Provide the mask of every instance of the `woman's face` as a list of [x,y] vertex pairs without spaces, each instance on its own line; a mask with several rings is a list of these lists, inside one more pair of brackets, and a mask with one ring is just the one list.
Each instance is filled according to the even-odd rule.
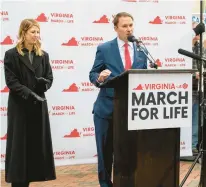
[[37,26],[33,26],[26,32],[25,37],[25,41],[26,43],[31,45],[34,44],[39,40],[40,36],[40,31],[38,27]]

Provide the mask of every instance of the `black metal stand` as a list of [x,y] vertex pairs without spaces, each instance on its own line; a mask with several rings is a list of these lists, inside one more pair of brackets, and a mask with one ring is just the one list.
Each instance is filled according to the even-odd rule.
[[[201,152],[200,150],[201,156],[201,163],[200,178],[199,187],[206,187],[206,174],[205,176],[206,168],[206,151],[205,153],[206,147],[206,143],[205,145],[206,140],[206,136],[203,135],[206,133],[206,127],[205,129],[206,121],[206,72],[204,72],[203,74],[203,78],[204,94],[204,98],[200,106],[200,107],[204,109],[200,112],[202,112],[203,119],[202,120],[203,122],[201,128],[200,126],[201,130],[201,145],[200,143]],[[204,63],[204,67],[205,69],[205,65]]]
[[[204,127],[206,124],[206,73],[202,73],[203,71],[203,60],[204,62],[204,69],[205,67],[205,63],[206,63],[203,59],[198,63],[199,69],[198,67],[199,73],[199,78],[200,76],[199,83],[199,106],[198,125],[198,145],[197,147],[199,152],[190,168],[185,176],[182,181],[179,187],[182,187],[192,171],[194,167],[200,158],[201,158],[201,162],[200,179],[198,187],[206,187],[206,175],[205,177],[206,163],[205,161],[206,157],[206,152],[205,154],[206,146],[205,144],[206,140],[206,128]],[[202,23],[203,17],[203,2],[204,1],[200,0],[200,23]],[[200,43],[199,50],[200,54],[197,55],[200,55],[202,58],[202,51],[203,47],[202,42],[203,38],[201,32],[200,37]],[[204,90],[204,94],[203,96],[202,93],[202,87]],[[202,82],[202,78],[203,76],[203,80]],[[204,135],[205,133],[205,137]]]
[[198,160],[201,156],[202,155],[202,151],[201,153],[200,151],[192,165],[183,179],[180,185],[180,187],[182,187],[186,181],[192,171]]
[[201,125],[201,131],[202,133],[200,138],[199,139],[201,138],[201,143],[199,145],[199,152],[193,163],[183,179],[179,187],[182,187],[192,171],[194,167],[200,158],[201,158],[201,166],[200,175],[200,179],[198,187],[206,187],[206,177],[204,173],[205,173],[206,165],[205,158],[206,160],[206,154],[205,149],[206,151],[206,145],[204,145],[204,142],[206,142],[206,136],[202,136],[206,133],[206,128],[204,128],[204,126],[206,123],[206,89],[206,72],[203,73],[203,74],[204,98],[199,106],[200,106],[201,110],[200,112],[203,114],[203,125]]

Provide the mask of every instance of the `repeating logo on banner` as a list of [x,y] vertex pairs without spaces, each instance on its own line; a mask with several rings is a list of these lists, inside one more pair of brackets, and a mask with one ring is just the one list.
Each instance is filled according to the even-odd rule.
[[51,65],[51,66],[53,70],[72,70],[76,67],[75,66],[74,60],[52,60],[50,61]]
[[151,24],[159,25],[160,24],[186,24],[187,22],[187,20],[185,16],[183,15],[168,15],[166,16],[156,16],[156,17],[151,19],[149,22]]
[[157,59],[156,61],[156,65],[157,63],[158,67],[164,67],[168,68],[172,67],[177,68],[181,68],[186,66],[186,61],[184,57],[166,57],[163,59]]
[[8,93],[9,91],[9,89],[6,85],[4,88],[0,90],[1,93]]
[[70,84],[68,87],[68,88],[63,89],[62,92],[91,92],[100,90],[91,83],[89,82],[82,82],[78,84],[74,83]]
[[0,43],[0,45],[13,45],[14,44],[14,40],[10,37],[12,36],[6,36]]
[[76,128],[72,130],[72,131],[65,135],[64,134],[64,138],[78,138],[83,137],[94,136],[95,134],[95,132],[94,127],[83,127],[85,128],[77,129]]
[[98,19],[93,21],[93,23],[99,23],[97,24],[106,23],[110,23],[110,19],[111,21],[110,17],[109,19],[107,15],[104,15],[102,16]]
[[158,3],[160,1],[158,0],[123,0],[121,1],[128,2],[135,2],[148,3],[152,3],[150,2],[154,3]]
[[0,106],[1,117],[2,116],[7,116],[7,107],[5,106]]
[[0,59],[0,69],[4,68],[3,67],[4,62],[3,59]]
[[0,10],[0,15],[1,19],[0,20],[3,21],[9,21],[9,12],[7,11]]
[[121,1],[128,2],[137,2],[137,0],[123,0]]
[[54,13],[50,13],[48,17],[45,13],[41,13],[37,16],[36,21],[41,22],[45,22],[60,23],[74,23],[74,15],[71,13],[58,13],[52,12]]
[[1,162],[4,163],[5,162],[6,154],[2,154],[1,152]]
[[49,115],[54,116],[71,116],[76,115],[76,110],[74,105],[60,105],[58,106],[52,106],[49,110]]
[[[96,32],[85,33],[84,29],[77,33],[72,33],[73,27],[76,26],[82,26],[81,20],[78,24],[79,19],[88,22],[83,25],[97,28],[98,27],[106,28],[111,26],[114,14],[118,11],[118,6],[111,7],[110,14],[107,6],[99,6],[98,2],[94,1],[94,7],[101,9],[94,17],[89,11],[86,16],[84,11],[78,10],[78,20],[77,15],[72,8],[77,7],[79,2],[75,0],[74,6],[68,7],[69,11],[63,8],[66,3],[61,2],[51,10],[44,8],[35,12],[31,13],[33,18],[37,20],[42,26],[57,26],[59,30],[63,31],[62,26],[71,29],[71,33],[62,32],[61,40],[59,41],[58,46],[49,46],[51,51],[56,48],[63,48],[69,51],[71,48],[75,50],[82,49],[92,49],[101,43],[104,43],[107,38],[100,32],[94,33]],[[167,31],[170,26],[175,26],[184,30],[191,21],[191,18],[199,23],[199,19],[197,17],[192,17],[189,9],[185,8],[180,11],[181,7],[176,6],[175,2],[168,2],[168,6],[175,7],[168,13],[161,9],[161,1],[153,0],[120,0],[121,4],[134,13],[135,19],[141,18],[145,11],[139,12],[137,7],[135,8],[136,5],[146,5],[140,8],[147,10],[147,5],[152,5],[155,10],[160,10],[158,13],[150,15],[144,22],[151,27],[160,27]],[[82,154],[82,158],[87,160],[90,157],[85,157],[85,152],[80,149],[65,147],[73,141],[79,143],[87,139],[93,141],[94,136],[86,138],[82,135],[87,133],[82,127],[94,126],[91,124],[85,124],[78,126],[73,123],[73,124],[61,133],[60,137],[62,141],[57,142],[54,152],[55,160],[68,159],[64,161],[66,165],[76,161],[71,159],[76,159],[76,155]],[[76,94],[80,97],[85,97],[85,93],[89,91],[88,96],[91,94],[96,94],[99,89],[92,85],[91,86],[87,77],[86,80],[82,74],[82,79],[75,80],[75,76],[63,84],[58,91],[63,95],[68,96]],[[178,76],[179,85],[174,83],[175,89],[173,89],[173,85],[171,85],[172,90],[162,89],[164,90],[158,89],[160,85],[152,86],[149,91],[150,86],[145,87],[145,84],[154,83],[153,78],[156,76],[152,76],[150,80],[146,81],[143,80],[138,82],[137,80],[130,90],[136,92],[146,92],[145,99],[146,101],[149,92],[165,92],[168,94],[171,90],[177,93],[187,91],[184,87],[191,88],[191,84],[186,81],[182,81]],[[73,118],[76,118],[79,111],[78,105],[74,105],[74,109],[70,109],[70,105],[73,105],[73,102],[65,103],[61,103],[51,104],[49,110],[51,118],[55,120],[66,117],[68,118],[67,122],[72,124]],[[56,71],[60,70],[66,72],[75,71],[79,63],[75,58],[71,59],[68,57],[59,57],[50,59],[52,69]],[[165,49],[165,41],[161,41],[161,35],[157,35],[151,30],[146,35],[143,33],[140,38],[144,43],[147,46],[164,51]],[[178,69],[178,65],[185,63],[180,61],[168,60],[178,57],[177,55],[170,53],[165,55],[155,56],[155,59],[158,67],[165,67]],[[4,10],[0,10],[0,20],[5,24],[9,23],[8,28],[18,21],[18,16],[12,18],[13,12],[9,9],[10,5],[6,3]],[[16,35],[3,30],[5,34],[1,33],[0,42],[0,47],[6,48],[14,46],[17,40]],[[191,144],[190,137],[181,140],[181,150],[185,148],[186,151]],[[7,97],[9,90],[5,83],[0,88],[0,94],[3,94],[2,97]],[[174,107],[184,107],[184,105],[167,105],[168,107],[166,115],[170,117],[170,106],[171,108],[171,115],[174,114]],[[6,142],[6,131],[2,131],[1,136],[3,147]],[[182,38],[181,33],[176,33],[174,43],[178,41],[178,38]],[[149,109],[153,107],[152,105],[139,107],[138,116],[140,110],[143,108]],[[161,117],[158,114],[162,114],[164,105],[154,106],[162,108],[156,116]],[[7,113],[6,108],[1,108],[1,115],[3,116]],[[168,83],[167,79],[160,78],[159,83]],[[95,152],[92,151],[89,156],[93,158],[97,156]],[[159,124],[160,122],[153,119],[151,125]],[[3,55],[0,60],[0,67],[3,67]],[[1,155],[2,161],[6,157],[3,151]],[[21,4],[17,3],[15,9],[21,8]],[[143,118],[147,115],[146,111],[142,110]],[[68,135],[75,136],[76,133],[77,138],[67,137],[63,136]],[[181,19],[176,17],[185,15],[185,19]],[[52,2],[48,2],[48,8],[52,6]],[[190,134],[187,130],[183,130],[185,134]],[[140,91],[133,89],[139,86]],[[183,42],[183,48],[188,44]],[[85,99],[94,100],[91,97]],[[2,120],[5,122],[6,115]],[[187,65],[188,60],[185,56],[186,62]],[[110,37],[109,33],[105,36]],[[204,19],[204,23],[206,23],[206,19]],[[170,80],[171,84],[174,80]],[[67,114],[71,111],[71,115]],[[180,122],[184,124],[188,122]],[[150,95],[151,102],[153,101]],[[171,99],[175,98],[173,95]],[[151,120],[144,120],[147,122]],[[191,108],[189,103],[188,107]]]
[[139,37],[139,41],[140,39],[144,44],[146,46],[158,46],[159,44],[159,40],[157,36],[143,36]]
[[186,145],[185,141],[181,141],[180,144],[180,148],[181,150],[185,150],[186,149]]
[[5,136],[0,137],[0,140],[6,140],[7,138],[7,134],[3,135]]
[[156,59],[155,62],[156,63],[158,67],[162,67],[163,63],[159,60],[161,59]]
[[103,37],[99,36],[82,36],[84,37],[80,37],[80,39],[76,39],[76,37],[72,37],[67,41],[62,43],[61,45],[64,46],[74,47],[75,46],[97,46],[103,43],[104,43],[104,41]]
[[71,159],[75,159],[76,155],[76,154],[75,150],[60,150],[62,151],[57,151],[53,152],[54,158],[56,160],[64,160]]

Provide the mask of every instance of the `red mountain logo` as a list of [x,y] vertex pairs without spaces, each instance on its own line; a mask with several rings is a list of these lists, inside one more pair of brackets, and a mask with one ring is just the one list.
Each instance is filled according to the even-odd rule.
[[8,36],[1,42],[0,43],[2,45],[10,45],[14,43],[14,39],[13,41],[10,36]]
[[98,155],[97,154],[92,157],[97,157]]
[[44,13],[41,13],[36,19],[36,21],[41,22],[48,22],[48,18],[46,17]]
[[73,37],[66,43],[62,43],[62,46],[78,46],[78,42],[76,41],[75,37]]
[[6,140],[7,138],[7,134],[6,134],[2,137],[0,137],[0,140]]
[[162,24],[163,21],[161,20],[159,16],[157,16],[153,21],[149,21],[150,24]]
[[1,93],[4,93],[9,92],[9,88],[6,86],[5,85],[4,89],[0,90]]
[[156,63],[158,67],[162,67],[162,63],[163,64],[158,58],[155,62]]
[[63,92],[79,92],[79,89],[75,83],[71,84],[73,85],[70,85],[68,89],[64,89]]
[[64,136],[64,138],[75,138],[80,137],[80,133],[76,130],[78,129],[74,129],[70,134]]
[[143,88],[141,84],[140,84],[135,88],[132,90],[143,90]]
[[109,20],[106,15],[104,15],[98,20],[93,21],[93,23],[109,23]]

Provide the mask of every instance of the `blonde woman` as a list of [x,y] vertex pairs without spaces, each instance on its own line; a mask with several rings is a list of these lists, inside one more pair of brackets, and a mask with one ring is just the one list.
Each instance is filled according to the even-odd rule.
[[39,40],[40,36],[40,26],[34,19],[26,19],[21,22],[19,30],[19,40],[17,46],[5,52],[4,62],[5,80],[10,91],[8,101],[8,119],[6,157],[5,166],[6,182],[12,183],[12,187],[28,187],[30,182],[53,180],[56,178],[52,146],[49,118],[47,104],[44,93],[51,87],[53,80],[52,70],[49,61],[49,57],[47,53],[41,49],[41,44]]

